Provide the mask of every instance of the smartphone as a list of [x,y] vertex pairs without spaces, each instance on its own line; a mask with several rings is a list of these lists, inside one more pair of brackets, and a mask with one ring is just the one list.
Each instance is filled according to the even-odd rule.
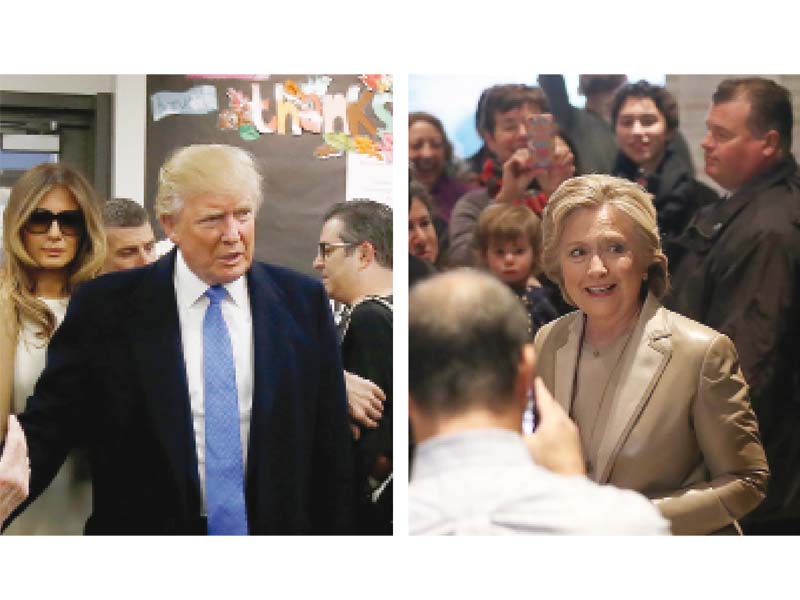
[[545,113],[530,116],[527,123],[527,130],[528,146],[532,154],[535,167],[545,169],[552,166],[555,146],[555,134],[556,130],[552,114]]

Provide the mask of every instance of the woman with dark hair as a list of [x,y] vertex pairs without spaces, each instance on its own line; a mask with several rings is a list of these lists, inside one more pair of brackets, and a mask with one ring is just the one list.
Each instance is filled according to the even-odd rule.
[[[416,181],[411,181],[409,185],[409,235],[410,279],[421,278],[430,273],[436,271],[436,267],[440,262],[446,246],[446,235],[440,235],[439,230],[446,234],[446,229],[441,219],[437,228],[437,216],[431,202],[431,198],[424,186]],[[421,261],[425,264],[419,264],[415,261]]]
[[438,213],[445,223],[449,222],[451,212],[456,200],[473,187],[458,178],[454,161],[453,148],[439,119],[427,112],[414,112],[409,115],[409,159],[413,165],[414,179],[424,186],[430,193]]
[[679,123],[677,103],[667,89],[641,81],[623,86],[617,93],[612,104],[611,111],[619,150],[612,173],[638,183],[653,194],[665,253],[670,260],[670,269],[674,271],[679,258],[679,251],[671,242],[682,233],[695,211],[702,205],[717,200],[716,192],[695,179],[692,165],[675,147]]
[[[41,164],[25,172],[12,189],[3,217],[3,261],[0,267],[0,438],[9,413],[21,413],[44,366],[47,346],[65,314],[70,296],[77,286],[99,274],[105,260],[106,244],[98,203],[92,187],[82,175],[68,166],[57,164]],[[77,504],[88,513],[88,495],[78,496],[68,473],[76,464],[69,459],[46,492],[8,528],[8,533],[81,533],[70,528],[85,522],[84,517],[67,524],[65,517]]]

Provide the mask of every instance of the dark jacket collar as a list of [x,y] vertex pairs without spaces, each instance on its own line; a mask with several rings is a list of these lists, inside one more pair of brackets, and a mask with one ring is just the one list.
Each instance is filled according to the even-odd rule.
[[639,166],[620,150],[617,155],[613,171],[614,174],[639,183],[658,198],[663,195],[670,192],[685,180],[693,178],[691,165],[686,162],[680,154],[675,151],[670,143],[666,148],[664,156],[655,171],[646,175],[640,172]]
[[734,194],[727,198],[722,198],[714,204],[698,212],[688,227],[682,243],[699,251],[707,250],[710,245],[742,210],[759,194],[768,188],[798,173],[798,166],[794,157],[790,154],[768,169],[757,175],[737,190]]

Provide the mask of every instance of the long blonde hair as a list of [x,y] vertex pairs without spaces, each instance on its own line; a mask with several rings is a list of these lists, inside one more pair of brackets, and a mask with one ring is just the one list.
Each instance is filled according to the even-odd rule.
[[39,328],[39,336],[49,339],[56,328],[56,318],[47,305],[35,296],[35,271],[40,267],[26,250],[22,233],[23,227],[44,196],[57,186],[61,186],[70,192],[82,211],[85,225],[76,255],[69,265],[65,291],[70,295],[79,284],[98,275],[105,260],[106,244],[98,200],[92,187],[83,175],[69,166],[45,163],[35,166],[24,173],[13,187],[4,213],[3,224],[3,244],[4,256],[0,271],[0,297],[10,298],[16,318],[15,326],[18,331],[23,320],[27,319]]

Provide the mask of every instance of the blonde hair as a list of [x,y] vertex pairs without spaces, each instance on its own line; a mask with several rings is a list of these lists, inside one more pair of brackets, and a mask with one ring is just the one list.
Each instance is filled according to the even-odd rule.
[[69,166],[45,163],[35,166],[24,173],[13,187],[4,213],[3,224],[3,249],[5,254],[0,272],[0,297],[10,298],[16,317],[16,331],[25,318],[40,328],[38,334],[49,340],[56,326],[55,316],[45,303],[35,296],[35,271],[40,267],[25,248],[22,229],[42,199],[54,188],[61,187],[68,191],[77,203],[83,215],[84,227],[75,256],[67,267],[66,293],[71,294],[77,286],[99,274],[104,263],[106,251],[106,241],[97,197],[91,185],[84,176]]
[[488,263],[487,256],[491,242],[497,243],[514,242],[521,236],[526,239],[531,247],[533,256],[532,270],[529,275],[538,275],[541,271],[541,240],[542,236],[541,219],[527,206],[518,205],[494,204],[486,208],[481,214],[476,227],[476,239],[479,255],[479,260],[485,267]]
[[158,179],[158,189],[155,201],[155,210],[157,218],[178,213],[186,200],[207,193],[222,195],[251,200],[257,212],[263,200],[261,188],[262,179],[252,155],[241,148],[218,144],[192,145],[175,150],[160,169]]
[[593,174],[569,179],[563,183],[548,200],[543,213],[543,243],[542,258],[544,271],[549,278],[558,283],[564,299],[573,304],[566,291],[561,270],[559,248],[568,217],[576,210],[583,208],[593,209],[608,205],[631,219],[638,242],[635,260],[645,262],[647,277],[642,286],[643,296],[648,291],[658,298],[662,298],[670,288],[666,257],[662,250],[652,195],[639,185],[627,180],[606,175]]

